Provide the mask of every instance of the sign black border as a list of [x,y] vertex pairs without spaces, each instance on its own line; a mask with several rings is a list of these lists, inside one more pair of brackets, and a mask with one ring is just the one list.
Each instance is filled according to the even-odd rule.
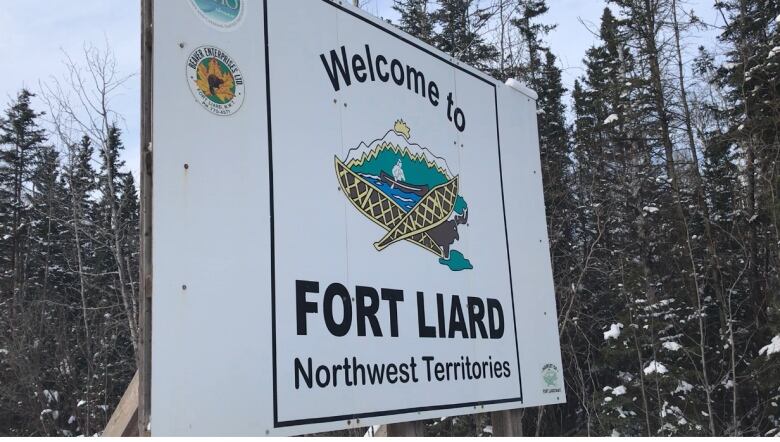
[[272,359],[273,411],[274,428],[278,428],[328,422],[438,410],[469,407],[512,402],[523,403],[522,374],[520,368],[515,307],[507,224],[503,177],[503,167],[501,161],[500,135],[497,104],[497,90],[495,80],[485,78],[459,65],[400,35],[345,7],[330,0],[321,0],[325,3],[398,39],[462,72],[467,74],[493,87],[496,124],[496,130],[503,215],[506,244],[513,318],[520,396],[515,398],[409,408],[352,414],[282,421],[278,421],[276,353],[276,308],[275,295],[276,291],[275,270],[274,193],[272,140],[271,92],[268,26],[268,0],[263,0],[263,6],[266,89],[267,123],[268,135],[268,154],[270,209],[271,286]]

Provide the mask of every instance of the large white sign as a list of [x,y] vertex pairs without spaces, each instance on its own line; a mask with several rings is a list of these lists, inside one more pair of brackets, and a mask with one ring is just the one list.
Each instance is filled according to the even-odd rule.
[[153,267],[152,434],[157,435],[284,435],[564,402],[563,380],[542,193],[534,98],[499,82],[341,2],[269,0],[179,0],[154,3],[153,154]]

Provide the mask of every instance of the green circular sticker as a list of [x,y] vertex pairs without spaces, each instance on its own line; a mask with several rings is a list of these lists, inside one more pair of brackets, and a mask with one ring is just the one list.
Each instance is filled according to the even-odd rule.
[[189,0],[198,15],[208,23],[219,29],[226,29],[231,28],[239,23],[243,16],[243,4],[242,0]]

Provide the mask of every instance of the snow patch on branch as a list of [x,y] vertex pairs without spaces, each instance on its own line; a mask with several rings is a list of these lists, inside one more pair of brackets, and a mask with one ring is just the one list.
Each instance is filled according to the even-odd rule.
[[685,393],[689,392],[693,390],[693,385],[690,384],[683,380],[680,380],[677,387],[673,392],[673,394],[680,393]]
[[766,354],[767,360],[772,354],[776,353],[780,353],[780,335],[776,335],[778,336],[773,337],[771,343],[761,348],[758,353],[760,355]]
[[51,391],[47,389],[43,390],[44,397],[47,399],[47,403],[51,404],[53,402],[59,402],[59,393],[56,391]]
[[624,327],[622,323],[616,323],[618,324],[613,324],[610,326],[610,330],[607,331],[603,333],[604,337],[604,340],[607,341],[610,339],[616,339],[620,336],[621,332],[620,330]]
[[642,209],[643,211],[651,214],[659,211],[659,208],[654,206],[644,206]]
[[662,345],[663,348],[670,351],[677,351],[681,349],[682,349],[682,345],[676,342],[670,342],[672,341],[668,342],[664,342]]
[[668,372],[668,369],[661,363],[653,360],[643,370],[645,375],[648,375],[653,373],[664,374]]

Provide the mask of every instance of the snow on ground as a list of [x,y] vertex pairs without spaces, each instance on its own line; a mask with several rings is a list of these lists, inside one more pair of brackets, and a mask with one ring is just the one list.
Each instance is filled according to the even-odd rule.
[[771,355],[775,353],[780,353],[780,335],[776,335],[778,336],[773,337],[771,343],[765,346],[760,349],[758,354],[761,355],[766,354],[768,359]]
[[616,387],[612,390],[612,394],[615,396],[619,396],[625,394],[626,392],[626,387],[622,385]]
[[604,340],[607,341],[610,339],[617,339],[620,335],[620,331],[623,327],[623,323],[616,323],[618,324],[613,324],[610,326],[610,330],[603,333],[604,337]]
[[654,373],[663,374],[668,372],[668,370],[662,363],[655,361],[651,361],[648,366],[644,368],[644,374],[647,375]]
[[617,114],[611,114],[604,120],[604,124],[610,124],[617,121],[618,119],[619,118]]

